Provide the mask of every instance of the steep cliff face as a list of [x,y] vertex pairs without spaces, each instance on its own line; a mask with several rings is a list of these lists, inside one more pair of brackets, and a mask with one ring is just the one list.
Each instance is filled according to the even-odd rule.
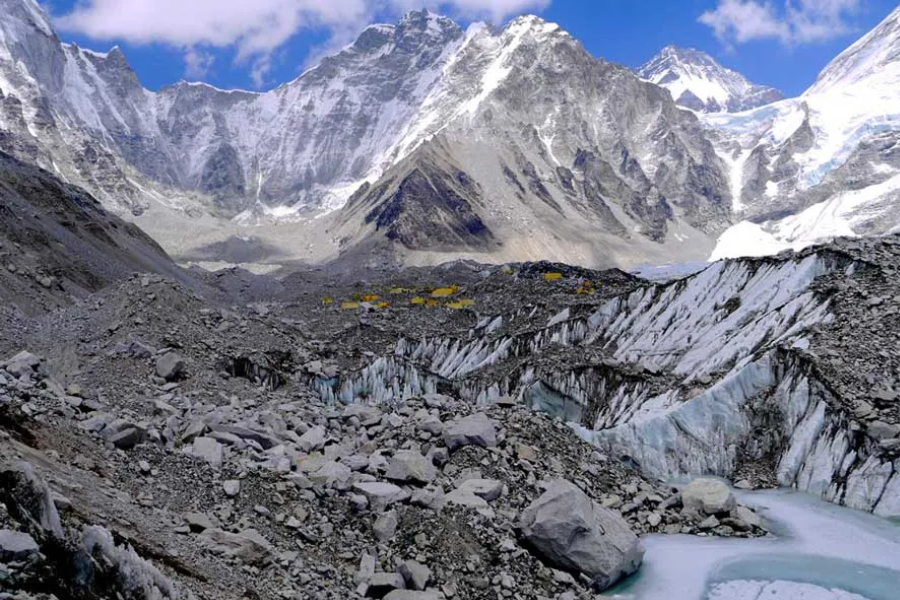
[[[664,90],[643,82],[622,67],[594,59],[570,36],[555,25],[534,17],[521,17],[499,32],[473,26],[444,75],[444,85],[436,87],[425,99],[419,117],[411,123],[394,153],[405,164],[433,164],[436,153],[455,166],[443,174],[449,182],[460,172],[477,185],[468,189],[479,218],[505,248],[463,244],[456,250],[490,252],[493,260],[550,259],[597,264],[634,263],[651,260],[680,237],[705,240],[728,225],[731,201],[723,163],[705,139],[696,117],[677,108]],[[367,191],[368,203],[392,203],[395,174],[390,170]],[[406,245],[407,250],[440,250],[439,242],[426,247]],[[626,245],[632,250],[630,259],[619,254]],[[568,250],[559,248],[564,240],[569,243]],[[530,249],[521,240],[534,240]]]
[[93,190],[114,209],[140,212],[163,191],[175,208],[203,207],[229,217],[252,208],[259,202],[275,206],[300,204],[317,208],[347,199],[332,190],[360,180],[376,168],[437,78],[464,33],[451,20],[428,13],[411,13],[396,26],[380,25],[367,28],[355,43],[291,82],[267,94],[220,90],[204,84],[180,83],[154,93],[143,89],[118,48],[104,55],[60,43],[45,14],[32,0],[4,0],[0,31],[0,88],[5,99],[0,124],[8,132],[4,148]]

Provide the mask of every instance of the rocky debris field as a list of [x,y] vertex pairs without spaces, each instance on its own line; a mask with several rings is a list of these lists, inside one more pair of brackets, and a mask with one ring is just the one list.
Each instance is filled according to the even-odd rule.
[[[711,275],[655,285],[618,271],[597,272],[546,263],[488,267],[466,262],[394,272],[302,271],[277,279],[233,271],[192,275],[191,286],[159,275],[132,275],[41,316],[7,310],[0,333],[0,501],[0,594],[24,598],[387,598],[401,600],[492,598],[594,598],[640,567],[644,534],[681,534],[747,537],[766,535],[765,524],[717,479],[697,479],[676,488],[655,477],[634,447],[587,444],[582,426],[631,427],[704,398],[735,369],[766,353],[789,356],[828,389],[826,416],[855,434],[852,464],[891,460],[898,450],[896,354],[891,332],[898,305],[896,239],[844,242],[803,254],[725,264],[711,288],[795,269],[811,282],[778,279],[766,293],[785,293],[784,305],[760,303],[769,313],[747,313],[757,288],[734,292],[696,318],[679,300]],[[782,391],[763,387],[749,404],[752,439],[727,475],[740,488],[778,485],[779,457],[762,443],[785,444],[792,432],[778,429],[800,420],[775,403]],[[679,365],[710,339],[729,338],[743,351],[713,369],[684,372]],[[784,321],[800,333],[790,340],[778,331],[744,341],[741,327],[757,330],[799,303],[819,319],[806,326],[799,308]],[[659,325],[648,318],[624,330],[623,323],[664,299]],[[655,339],[653,351],[628,352],[631,335]]]
[[328,405],[312,397],[271,391],[246,381],[240,397],[217,394],[214,401],[184,390],[189,376],[176,352],[138,351],[148,385],[141,403],[119,402],[75,384],[64,386],[48,375],[49,365],[44,359],[24,351],[4,361],[0,370],[0,408],[3,514],[0,523],[0,587],[13,597],[240,598],[589,598],[638,568],[643,552],[637,534],[656,532],[755,536],[765,532],[755,514],[736,504],[727,487],[716,482],[694,494],[690,485],[683,493],[645,479],[632,469],[594,450],[561,421],[506,400],[484,408],[436,393],[390,405]]

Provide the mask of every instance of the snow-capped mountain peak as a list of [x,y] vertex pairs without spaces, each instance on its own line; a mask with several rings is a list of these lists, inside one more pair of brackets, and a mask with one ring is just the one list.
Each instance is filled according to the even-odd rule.
[[782,93],[772,88],[751,83],[741,74],[722,66],[706,53],[695,49],[684,49],[671,45],[665,48],[653,59],[636,70],[641,78],[668,89],[678,104],[696,111],[709,113],[726,112],[737,112],[750,109],[777,101],[784,97]]
[[874,29],[848,48],[827,65],[820,74],[814,84],[803,94],[806,96],[819,94],[858,84],[873,76],[882,81],[886,77],[891,77],[894,83],[900,82],[900,6]]

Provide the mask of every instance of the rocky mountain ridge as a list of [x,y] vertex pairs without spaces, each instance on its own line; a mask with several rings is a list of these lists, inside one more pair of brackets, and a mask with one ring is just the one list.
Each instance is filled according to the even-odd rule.
[[[722,165],[692,117],[677,110],[664,92],[639,82],[629,71],[591,58],[577,42],[557,26],[534,17],[520,17],[499,31],[478,23],[464,31],[449,20],[427,12],[410,13],[396,25],[371,25],[352,45],[287,84],[265,94],[226,92],[208,86],[183,83],[153,93],[143,89],[118,50],[103,55],[61,43],[31,0],[4,0],[3,70],[5,149],[90,189],[111,208],[139,214],[148,209],[179,210],[195,216],[208,211],[252,223],[316,214],[340,206],[367,181],[376,191],[398,184],[396,172],[446,154],[439,178],[470,181],[457,194],[492,234],[500,257],[538,258],[536,249],[520,248],[518,239],[526,230],[540,234],[534,246],[557,247],[558,259],[566,256],[560,240],[579,241],[578,262],[597,262],[602,255],[623,255],[627,246],[649,259],[666,238],[695,236],[707,244],[727,223],[728,188]],[[329,237],[309,240],[323,255],[340,251],[346,244],[373,236],[369,223],[386,219],[339,212],[325,221]],[[441,233],[435,243],[398,244],[399,250],[475,252],[490,256],[482,243],[447,246]],[[561,96],[539,87],[531,107],[516,97],[520,89],[553,84]],[[446,200],[433,190],[424,199],[425,213]],[[476,159],[494,146],[501,154],[485,162]],[[625,96],[636,100],[627,111],[617,107]],[[368,203],[390,202],[382,196]]]
[[[682,85],[695,75],[716,86],[719,108],[740,97],[735,109],[775,98],[699,53],[668,48],[644,72],[662,86],[642,82],[626,69],[595,58],[560,27],[531,16],[517,18],[499,30],[477,23],[465,29],[430,12],[412,12],[395,25],[371,25],[347,48],[275,90],[260,94],[182,82],[153,93],[143,88],[118,48],[103,54],[61,43],[40,7],[31,0],[3,0],[0,39],[0,148],[86,189],[107,206],[134,219],[180,261],[212,256],[214,264],[236,262],[231,255],[215,255],[224,247],[278,266],[294,260],[321,264],[339,257],[404,264],[434,264],[458,257],[493,262],[549,259],[588,265],[629,267],[797,248],[838,235],[882,234],[897,226],[894,182],[893,54],[886,49],[873,64],[844,56],[834,64],[856,65],[852,77],[826,75],[808,94],[739,113],[693,113],[679,109],[663,81],[677,71]],[[894,14],[848,53],[860,58],[892,46]]]
[[712,258],[741,254],[777,252],[786,248],[798,249],[836,236],[877,235],[898,229],[898,149],[900,110],[894,91],[900,78],[898,18],[900,11],[895,9],[881,24],[829,64],[812,87],[801,96],[737,115],[710,115],[705,118],[719,153],[730,164],[736,212],[745,219],[724,233]]

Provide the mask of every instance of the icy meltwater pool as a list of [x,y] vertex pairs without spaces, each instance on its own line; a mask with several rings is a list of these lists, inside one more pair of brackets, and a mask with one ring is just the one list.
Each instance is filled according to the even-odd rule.
[[653,535],[645,539],[646,553],[644,562],[638,574],[606,593],[610,597],[622,600],[900,600],[900,524],[828,503],[813,497],[788,491],[740,493],[739,501],[757,509],[768,521],[773,535],[763,539],[720,539],[690,536]]

